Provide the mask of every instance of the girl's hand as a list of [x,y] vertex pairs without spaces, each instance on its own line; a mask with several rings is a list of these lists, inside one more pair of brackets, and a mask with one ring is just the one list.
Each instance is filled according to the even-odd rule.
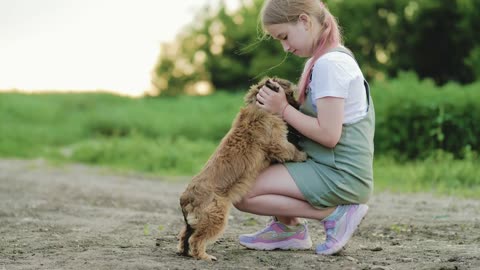
[[271,82],[278,87],[279,91],[277,93],[266,86],[262,87],[256,97],[257,99],[256,104],[261,107],[272,113],[282,116],[284,109],[288,106],[288,102],[286,98],[284,90],[277,82],[271,81]]

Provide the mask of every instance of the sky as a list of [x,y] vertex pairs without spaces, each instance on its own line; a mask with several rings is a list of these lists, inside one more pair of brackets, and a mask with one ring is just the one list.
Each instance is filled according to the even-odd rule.
[[[194,16],[206,3],[212,4],[219,1],[196,0],[22,0],[0,0],[0,89],[14,89],[31,91],[46,90],[90,91],[95,90],[113,91],[120,94],[138,96],[150,89],[150,74],[159,56],[161,43],[172,41],[181,28],[193,22]],[[233,8],[238,0],[227,0],[227,4]]]

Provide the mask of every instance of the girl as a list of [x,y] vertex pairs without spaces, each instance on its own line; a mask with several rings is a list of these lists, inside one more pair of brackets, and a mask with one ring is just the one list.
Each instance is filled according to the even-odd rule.
[[342,46],[340,32],[336,20],[320,0],[266,0],[262,9],[261,18],[264,32],[280,41],[285,51],[297,56],[309,58],[299,82],[299,100],[302,105],[298,111],[287,103],[283,89],[277,93],[264,86],[257,96],[257,105],[280,116],[303,135],[300,145],[308,155],[308,161],[299,163],[274,164],[260,174],[250,193],[235,205],[236,209],[254,214],[275,216],[266,228],[255,233],[240,236],[240,244],[249,248],[262,250],[283,249],[309,249],[312,245],[307,226],[299,217],[320,220],[326,231],[326,241],[316,246],[316,254],[334,254],[341,250],[349,240],[368,210],[367,202],[373,190],[373,168],[374,107],[369,94],[369,88],[359,67],[350,51]]

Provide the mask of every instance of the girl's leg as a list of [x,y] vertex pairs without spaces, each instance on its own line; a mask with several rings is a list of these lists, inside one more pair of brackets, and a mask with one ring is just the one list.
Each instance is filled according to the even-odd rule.
[[240,235],[240,244],[253,249],[267,250],[274,249],[308,249],[312,246],[306,225],[297,225],[292,236],[292,229],[281,224],[296,225],[300,222],[296,217],[301,217],[321,220],[326,232],[326,241],[316,247],[316,253],[327,255],[336,253],[346,245],[368,210],[368,206],[361,204],[346,205],[323,209],[317,209],[311,206],[305,199],[284,165],[278,164],[269,167],[260,174],[252,189],[235,207],[239,210],[255,214],[276,216],[280,223],[272,221],[266,228],[254,234]]
[[[253,234],[244,234],[239,236],[239,243],[248,248],[260,250],[285,249],[311,249],[312,243],[306,223],[299,224],[300,222],[297,217],[301,217],[317,219],[321,219],[328,215],[334,209],[321,210],[313,208],[305,199],[298,188],[284,165],[277,164],[268,168],[260,174],[251,190],[240,202],[235,205],[239,210],[256,214],[263,215],[275,216],[279,221],[273,220],[263,229]],[[296,226],[285,226],[287,225],[298,225]]]
[[276,164],[269,167],[261,173],[250,192],[239,203],[235,204],[236,208],[242,211],[260,215],[276,216],[279,221],[287,225],[295,225],[299,222],[297,217],[301,217],[322,220],[333,212],[336,208],[319,209],[312,207],[306,200],[293,179],[284,165],[280,164]]

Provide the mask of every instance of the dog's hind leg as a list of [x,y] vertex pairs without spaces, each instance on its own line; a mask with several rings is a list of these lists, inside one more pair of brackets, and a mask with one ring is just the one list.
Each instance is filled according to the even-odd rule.
[[192,207],[187,195],[188,193],[184,192],[181,197],[180,200],[180,204],[185,224],[178,235],[178,240],[179,240],[177,248],[177,254],[181,255],[188,256],[189,252],[189,239],[193,233],[194,229],[192,227],[189,223],[188,218],[188,214],[192,209]]
[[[187,230],[186,225],[184,225],[179,233],[177,237],[178,238],[177,253],[179,255],[184,255],[185,249],[185,242],[184,242],[186,238],[186,232]],[[188,250],[187,251],[188,253]]]
[[217,258],[213,256],[206,253],[206,251],[207,239],[201,234],[205,232],[204,231],[199,229],[197,236],[195,232],[189,240],[190,246],[189,255],[195,258],[210,261],[215,261],[218,259]]
[[189,246],[190,248],[189,255],[198,259],[211,261],[212,260],[217,260],[215,257],[206,253],[207,244],[216,240],[223,232],[227,224],[227,220],[230,206],[231,205],[230,201],[225,198],[218,197],[205,209],[205,213],[201,217],[195,226],[195,230],[189,240]]

